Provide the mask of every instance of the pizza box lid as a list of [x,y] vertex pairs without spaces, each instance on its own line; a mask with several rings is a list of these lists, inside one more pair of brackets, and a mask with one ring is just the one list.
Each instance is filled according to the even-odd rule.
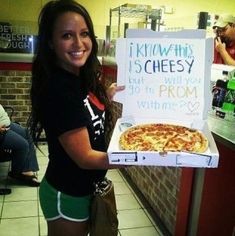
[[144,30],[127,29],[127,38],[123,38],[117,39],[116,50],[117,74],[117,85],[125,85],[125,90],[119,92],[115,95],[114,100],[123,104],[122,116],[132,116],[142,118],[160,118],[170,119],[174,117],[179,120],[205,120],[211,105],[211,93],[210,89],[211,69],[213,58],[213,38],[206,38],[206,30],[184,30],[177,32],[158,32],[146,29]]
[[[200,120],[190,121],[186,122],[186,121],[179,120],[157,119],[138,119],[131,117],[122,117],[117,120],[109,146],[108,151],[109,160],[110,164],[125,165],[134,165],[157,166],[187,167],[213,168],[217,167],[219,160],[219,156],[217,148],[214,140],[210,131],[209,132],[207,121]],[[134,125],[141,124],[145,124],[147,123],[163,123],[183,125],[187,127],[194,128],[202,131],[207,138],[209,142],[209,146],[206,152],[201,154],[197,153],[181,152],[171,152],[163,153],[151,151],[136,151],[120,150],[119,144],[120,134],[128,128]]]

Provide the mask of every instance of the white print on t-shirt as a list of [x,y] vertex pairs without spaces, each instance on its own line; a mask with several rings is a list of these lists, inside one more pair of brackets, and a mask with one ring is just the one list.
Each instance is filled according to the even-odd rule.
[[[104,133],[104,128],[105,112],[103,111],[98,111],[98,107],[97,109],[93,109],[88,98],[88,96],[85,100],[84,98],[84,104],[87,108],[91,117],[92,123],[95,131],[95,135],[94,139],[96,139],[100,134]],[[101,114],[95,114],[95,112],[99,112]],[[93,105],[96,107],[94,103]]]

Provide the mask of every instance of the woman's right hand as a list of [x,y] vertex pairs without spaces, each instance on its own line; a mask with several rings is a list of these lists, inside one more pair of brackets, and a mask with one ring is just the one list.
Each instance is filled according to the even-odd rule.
[[0,133],[3,134],[8,130],[10,129],[8,128],[4,127],[6,126],[1,126],[3,127],[0,127]]

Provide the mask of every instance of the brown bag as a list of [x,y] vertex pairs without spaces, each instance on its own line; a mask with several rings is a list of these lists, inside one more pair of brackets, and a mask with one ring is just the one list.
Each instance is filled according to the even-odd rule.
[[96,187],[93,200],[92,199],[91,212],[91,217],[90,236],[117,236],[118,234],[118,223],[117,212],[115,196],[114,191],[114,187],[112,181],[107,179],[104,180],[96,184]]

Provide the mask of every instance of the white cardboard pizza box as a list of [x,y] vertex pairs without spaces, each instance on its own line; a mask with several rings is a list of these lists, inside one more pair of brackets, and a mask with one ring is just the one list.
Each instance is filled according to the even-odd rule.
[[[211,105],[211,94],[210,87],[211,69],[213,54],[213,38],[206,38],[206,31],[202,30],[187,30],[176,32],[157,32],[149,30],[137,30],[129,29],[127,32],[127,38],[117,39],[116,50],[116,60],[118,69],[117,78],[118,85],[125,85],[125,90],[117,93],[114,99],[123,104],[122,117],[117,121],[108,149],[109,160],[112,164],[137,165],[168,166],[195,167],[218,167],[219,155],[216,145],[207,124],[207,115]],[[130,126],[148,123],[165,123],[178,124],[201,130],[209,140],[209,148],[205,153],[201,154],[182,152],[174,152],[162,153],[150,151],[146,152],[141,151],[120,150],[119,145],[119,139],[122,132]]]

